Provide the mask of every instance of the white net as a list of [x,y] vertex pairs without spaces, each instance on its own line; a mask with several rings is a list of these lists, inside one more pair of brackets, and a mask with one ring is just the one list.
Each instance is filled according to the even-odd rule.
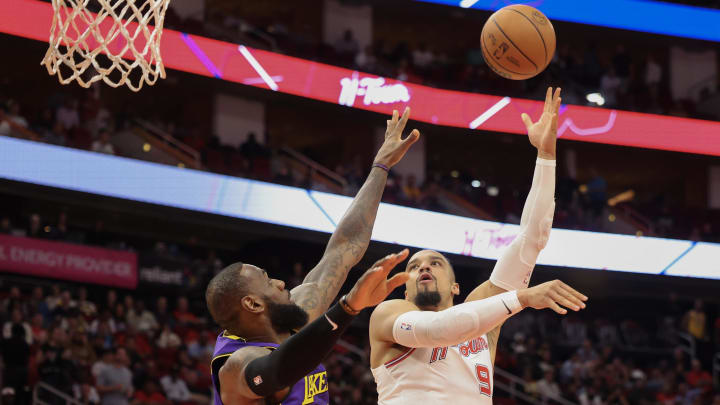
[[54,12],[48,50],[42,62],[52,76],[57,73],[60,83],[67,84],[76,80],[82,87],[87,87],[100,80],[113,87],[127,85],[132,91],[139,91],[145,83],[152,86],[159,78],[166,78],[160,51],[160,43],[164,18],[170,0],[52,0]]

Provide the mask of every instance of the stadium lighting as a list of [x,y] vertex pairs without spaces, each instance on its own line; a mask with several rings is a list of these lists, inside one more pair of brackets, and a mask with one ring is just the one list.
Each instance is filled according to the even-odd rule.
[[489,186],[487,189],[487,194],[492,197],[496,197],[499,193],[499,191],[498,187],[494,186]]

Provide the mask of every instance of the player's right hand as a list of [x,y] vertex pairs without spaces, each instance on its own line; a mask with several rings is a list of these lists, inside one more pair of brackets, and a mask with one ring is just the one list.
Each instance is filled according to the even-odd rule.
[[399,114],[397,110],[393,110],[392,119],[387,121],[387,127],[385,135],[385,139],[376,156],[374,163],[376,163],[391,167],[398,163],[403,157],[412,144],[418,140],[420,135],[419,131],[415,129],[404,139],[402,139],[402,134],[410,115],[410,108],[406,107],[402,116],[398,119]]
[[586,307],[584,301],[587,301],[587,297],[566,284],[559,280],[553,280],[533,287],[517,291],[518,299],[523,307],[530,307],[536,309],[542,309],[549,308],[560,314],[564,315],[568,312],[564,307],[578,311]]
[[405,272],[399,273],[387,280],[387,277],[391,270],[398,264],[407,258],[409,252],[407,248],[400,252],[389,255],[378,261],[368,270],[362,276],[347,295],[347,304],[353,309],[359,311],[367,307],[375,306],[384,301],[391,292],[396,288],[404,284],[409,278],[409,274]]

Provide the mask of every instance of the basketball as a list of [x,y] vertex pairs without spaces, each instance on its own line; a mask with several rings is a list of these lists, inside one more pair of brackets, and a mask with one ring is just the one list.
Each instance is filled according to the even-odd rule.
[[490,16],[483,28],[481,35],[481,45],[483,57],[490,68],[499,75],[505,78],[513,80],[522,80],[531,78],[542,72],[549,64],[555,52],[556,38],[554,29],[549,19],[537,9],[526,5],[510,5],[499,10]]

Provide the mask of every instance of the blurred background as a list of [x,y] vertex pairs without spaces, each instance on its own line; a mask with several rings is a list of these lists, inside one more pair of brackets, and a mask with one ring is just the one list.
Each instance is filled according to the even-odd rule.
[[[137,93],[98,84],[89,89],[61,85],[39,65],[48,44],[7,33],[0,33],[0,99],[0,166],[23,161],[41,171],[69,149],[84,150],[65,173],[74,187],[62,187],[1,174],[0,178],[0,324],[2,328],[2,404],[207,404],[211,402],[210,359],[218,331],[204,307],[204,289],[211,276],[235,260],[255,264],[295,287],[320,258],[329,233],[280,221],[237,216],[111,192],[128,189],[142,172],[112,172],[114,182],[103,184],[103,167],[92,168],[98,154],[124,165],[122,158],[154,163],[147,170],[171,170],[179,178],[192,170],[353,197],[365,179],[384,131],[385,115],[405,104],[388,102],[381,114],[337,101],[339,93],[309,97],[282,92],[282,78],[274,77],[281,91],[269,91],[262,81],[241,83],[168,69],[168,78]],[[638,148],[620,141],[559,140],[555,228],[580,231],[601,241],[614,235],[633,235],[631,241],[665,239],[690,246],[676,261],[697,246],[710,252],[691,264],[703,278],[670,276],[669,267],[651,271],[607,264],[600,271],[578,266],[538,265],[533,283],[560,278],[592,297],[587,311],[562,317],[550,312],[525,311],[504,325],[495,366],[495,404],[720,404],[720,254],[720,170],[720,132],[695,134],[671,131],[680,122],[720,129],[719,41],[638,27],[601,26],[591,22],[552,19],[558,38],[556,55],[547,71],[528,81],[503,80],[485,65],[479,47],[479,33],[487,17],[506,2],[471,9],[419,1],[323,0],[290,1],[171,0],[164,28],[295,58],[294,62],[327,64],[409,87],[459,91],[458,97],[473,97],[473,93],[542,101],[547,86],[562,86],[565,109],[582,106],[625,117],[647,114],[678,144],[702,134],[707,153],[690,155],[664,147]],[[530,183],[535,152],[523,135],[438,125],[430,118],[409,123],[424,134],[402,164],[392,171],[383,199],[385,203],[498,223],[517,224]],[[368,364],[367,310],[326,361],[333,404],[373,404],[378,400]],[[451,254],[463,296],[490,275],[494,261],[475,254]],[[124,286],[66,271],[54,274],[41,271],[61,255],[87,257],[77,268],[134,275],[134,282]],[[122,396],[105,389],[108,365],[128,367],[133,385]],[[399,239],[396,244],[372,241],[365,260],[349,276],[346,290],[374,259],[405,246]],[[720,1],[676,1],[677,6],[720,14]],[[627,244],[640,264],[661,252],[641,245]],[[302,216],[303,205],[290,200],[273,202],[272,208]],[[109,191],[98,194],[82,181],[93,178]],[[652,140],[654,129],[638,127],[632,135],[645,134]],[[258,194],[249,186],[234,201]],[[718,26],[699,27],[712,38]],[[437,104],[438,112],[453,110],[454,105]],[[623,10],[606,9],[607,20]],[[615,252],[596,249],[610,260]],[[11,153],[17,144],[29,153]],[[673,7],[659,15],[672,19]]]

